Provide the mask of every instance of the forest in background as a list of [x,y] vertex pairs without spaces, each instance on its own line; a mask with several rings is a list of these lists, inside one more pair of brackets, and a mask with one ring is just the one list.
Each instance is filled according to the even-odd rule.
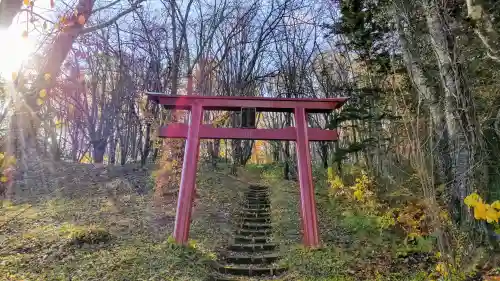
[[[145,92],[157,92],[169,95],[184,94],[242,96],[264,96],[297,98],[349,97],[347,104],[337,113],[311,116],[309,126],[341,130],[341,141],[312,145],[314,162],[326,171],[332,188],[341,187],[353,166],[361,167],[375,182],[371,190],[381,202],[394,206],[413,205],[425,211],[427,232],[437,236],[437,246],[449,263],[457,267],[481,245],[496,249],[499,212],[500,152],[500,4],[492,0],[416,0],[352,0],[330,1],[282,0],[249,1],[229,0],[96,1],[88,0],[50,2],[51,9],[37,9],[38,1],[2,0],[0,7],[0,26],[6,29],[14,19],[27,27],[20,37],[36,38],[37,46],[20,68],[3,76],[0,106],[0,131],[3,159],[2,185],[10,186],[12,165],[18,178],[30,173],[40,173],[39,164],[46,161],[92,162],[96,164],[119,165],[137,161],[145,165],[148,161],[159,162],[161,168],[155,174],[159,196],[176,192],[182,160],[183,144],[180,140],[160,140],[156,136],[159,125],[185,120],[186,114],[169,112],[145,99]],[[203,142],[203,158],[215,166],[221,154],[221,143],[227,157],[234,167],[245,165],[252,156],[253,141],[213,141]],[[296,179],[295,150],[291,142],[270,142],[270,152],[274,161],[283,163],[283,179]],[[218,126],[236,126],[240,117],[223,112],[211,112],[203,120]],[[292,115],[277,113],[262,116],[265,127],[276,128],[294,125]]]

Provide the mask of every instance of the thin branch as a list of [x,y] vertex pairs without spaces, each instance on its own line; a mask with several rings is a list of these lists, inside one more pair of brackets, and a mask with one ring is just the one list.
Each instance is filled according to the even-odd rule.
[[119,19],[124,16],[140,7],[139,3],[140,4],[146,0],[139,0],[139,1],[133,4],[132,5],[129,9],[124,10],[108,21],[105,22],[91,27],[86,28],[81,31],[81,34],[84,34],[96,31],[103,28],[107,27],[113,24]]
[[19,11],[21,12],[27,12],[31,14],[36,16],[36,17],[40,18],[45,21],[49,22],[53,24],[54,24],[56,23],[51,20],[50,20],[35,12],[34,12],[30,9],[28,9],[24,8]]
[[109,4],[102,7],[100,7],[92,11],[93,14],[103,10],[111,7],[121,2],[121,0],[117,0]]

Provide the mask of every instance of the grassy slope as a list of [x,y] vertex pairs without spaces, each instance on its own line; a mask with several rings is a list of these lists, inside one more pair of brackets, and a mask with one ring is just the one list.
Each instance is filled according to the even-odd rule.
[[[323,243],[322,249],[311,251],[300,246],[299,188],[296,182],[282,180],[282,171],[280,166],[253,166],[248,168],[247,177],[259,178],[261,183],[266,184],[272,187],[273,224],[275,224],[275,238],[282,245],[281,249],[285,257],[282,263],[287,264],[291,269],[288,275],[283,280],[321,280],[340,281],[363,280],[425,280],[423,269],[427,268],[429,264],[413,256],[409,257],[405,255],[396,259],[398,253],[412,252],[414,249],[402,246],[401,237],[389,232],[379,230],[374,218],[364,216],[360,214],[351,214],[344,212],[351,207],[346,207],[344,202],[338,202],[327,195],[327,188],[322,179],[326,177],[316,170],[314,176],[317,180],[315,184],[321,239]],[[418,251],[424,250],[420,244]],[[428,254],[424,254],[424,260],[428,258]]]
[[[203,280],[210,272],[205,261],[213,259],[217,250],[225,244],[231,235],[231,216],[237,208],[242,199],[242,193],[249,182],[265,184],[271,187],[272,213],[275,226],[275,240],[281,244],[280,248],[284,257],[282,262],[290,267],[290,272],[280,280],[321,280],[340,281],[363,280],[427,280],[417,276],[427,264],[410,255],[395,259],[397,252],[412,250],[401,247],[401,238],[390,232],[379,230],[374,218],[356,213],[356,206],[346,206],[345,202],[338,202],[328,196],[323,175],[315,171],[317,200],[323,246],[322,250],[310,251],[302,248],[299,220],[299,196],[297,182],[281,180],[281,168],[277,166],[251,166],[239,172],[239,180],[224,175],[228,169],[216,172],[204,167],[198,176],[198,198],[195,203],[191,233],[192,242],[189,248],[175,246],[166,239],[172,233],[175,199],[160,210],[153,208],[151,191],[141,196],[129,184],[95,182],[85,187],[72,186],[60,192],[42,195],[37,193],[37,200],[16,205],[5,204],[0,210],[0,280],[69,280],[126,280]],[[77,245],[82,239],[88,243]]]
[[[0,210],[0,280],[92,280],[203,280],[209,270],[204,261],[214,258],[214,251],[226,242],[230,228],[230,220],[229,216],[237,205],[240,190],[245,187],[242,183],[204,170],[198,175],[198,190],[199,198],[196,200],[191,231],[191,248],[178,247],[169,242],[167,238],[172,233],[175,201],[159,210],[153,207],[151,191],[141,196],[129,185],[118,181],[95,183],[84,187],[68,185],[63,192],[38,193],[36,198],[22,198],[23,204],[13,204],[3,201]],[[85,189],[85,195],[80,194],[81,189]]]

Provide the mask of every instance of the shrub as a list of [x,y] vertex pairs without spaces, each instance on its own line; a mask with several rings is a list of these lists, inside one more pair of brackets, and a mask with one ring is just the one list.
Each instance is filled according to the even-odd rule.
[[91,226],[86,228],[76,228],[70,231],[69,237],[70,239],[70,244],[76,245],[80,246],[84,244],[94,245],[108,242],[112,239],[112,235],[108,231],[104,229]]

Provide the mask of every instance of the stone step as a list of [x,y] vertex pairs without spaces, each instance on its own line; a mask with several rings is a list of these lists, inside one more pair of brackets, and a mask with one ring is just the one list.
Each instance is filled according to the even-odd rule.
[[246,236],[239,235],[234,237],[234,242],[235,244],[239,244],[252,243],[250,244],[257,243],[267,243],[271,242],[271,238],[266,236],[260,237],[258,237]]
[[260,214],[265,213],[269,213],[269,210],[261,208],[243,208],[242,211],[244,213],[258,213]]
[[246,198],[269,198],[270,196],[271,195],[267,192],[245,192],[244,194]]
[[258,243],[254,244],[233,244],[229,245],[229,250],[239,252],[254,252],[271,251],[275,249],[277,245],[274,243]]
[[240,281],[242,280],[231,275],[217,274],[212,274],[208,280],[213,281]]
[[229,274],[241,276],[246,276],[250,277],[255,276],[261,276],[265,275],[274,276],[282,274],[286,271],[285,267],[261,266],[241,266],[225,265],[221,264],[217,269],[219,273],[225,274]]
[[248,206],[252,207],[253,206],[259,208],[265,207],[269,207],[270,206],[270,202],[258,202],[252,201],[254,202],[244,202],[243,205],[245,207],[250,207]]
[[[250,280],[248,276],[243,276],[228,274],[224,274],[217,272],[215,272],[211,274],[211,276],[206,280],[213,281],[246,281]],[[267,277],[265,276],[256,276],[253,278],[259,278],[256,280],[263,280],[261,281],[268,280],[282,280],[280,279],[275,279],[278,278],[283,274],[278,274],[280,275]]]
[[245,196],[245,198],[249,198],[251,199],[255,198],[259,199],[264,198],[270,198],[269,194],[265,193],[248,193],[244,194]]
[[271,229],[272,227],[273,226],[269,223],[242,223],[244,224],[240,224],[239,227],[241,229],[248,230],[246,229],[255,230],[260,230]]
[[252,199],[248,200],[248,199],[244,201],[244,203],[249,204],[269,204],[271,203],[270,200],[266,199]]
[[269,194],[265,193],[248,193],[244,194],[245,198],[251,199],[255,199],[270,198]]
[[229,264],[239,264],[237,265],[244,264],[270,264],[274,262],[280,258],[279,254],[273,253],[264,253],[262,254],[228,254],[223,256],[223,259]]
[[266,190],[260,191],[252,190],[248,190],[250,191],[245,191],[243,194],[247,196],[269,196],[271,194],[270,192]]
[[244,203],[249,204],[260,204],[265,203],[269,204],[271,203],[269,199],[246,199],[244,202]]
[[269,187],[265,186],[256,185],[252,185],[248,187],[250,191],[261,191],[265,190],[265,191],[269,190]]
[[242,207],[250,209],[257,209],[266,210],[270,209],[271,206],[268,204],[246,204]]
[[246,230],[240,229],[236,231],[236,235],[244,236],[259,237],[265,237],[269,235],[271,235],[272,231],[270,229],[262,230]]
[[271,214],[268,212],[239,212],[238,216],[239,215],[242,218],[270,218]]
[[239,219],[239,222],[246,223],[269,223],[271,222],[271,218],[269,217],[255,217],[249,216],[251,217],[243,217]]

